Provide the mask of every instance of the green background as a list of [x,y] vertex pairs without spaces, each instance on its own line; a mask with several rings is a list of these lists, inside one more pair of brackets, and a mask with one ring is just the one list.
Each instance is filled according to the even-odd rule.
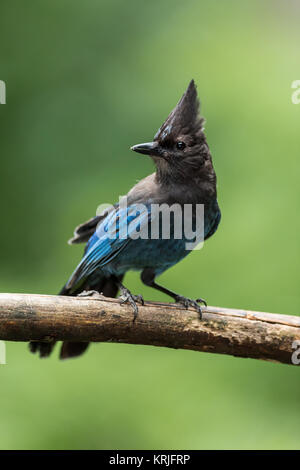
[[[154,0],[150,1],[72,0],[2,0],[0,22],[0,78],[7,84],[7,104],[0,107],[1,195],[1,291],[56,294],[80,259],[82,246],[69,247],[66,243],[76,225],[94,215],[98,204],[114,202],[138,180],[154,170],[150,159],[130,152],[131,145],[149,140],[179,99],[191,78],[195,78],[202,103],[202,111],[207,120],[206,131],[218,178],[219,200],[223,217],[218,231],[202,250],[195,252],[162,276],[161,283],[190,297],[203,296],[212,305],[293,314],[299,312],[299,137],[300,105],[291,104],[292,82],[300,78],[299,61],[299,1],[210,1]],[[296,367],[197,352],[118,344],[94,344],[81,359],[59,362],[56,353],[47,361],[30,354],[25,343],[7,343],[7,365],[0,366],[0,447],[11,449],[134,449],[299,448],[300,426],[300,373]],[[168,300],[163,295],[142,285],[136,273],[126,276],[128,287],[150,300]]]

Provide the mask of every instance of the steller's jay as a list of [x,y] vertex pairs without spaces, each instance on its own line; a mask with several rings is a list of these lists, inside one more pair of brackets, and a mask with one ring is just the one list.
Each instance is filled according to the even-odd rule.
[[[195,84],[192,80],[182,98],[155,135],[153,142],[133,146],[132,151],[151,156],[157,170],[136,184],[127,195],[127,207],[123,208],[119,203],[76,228],[70,243],[78,243],[87,242],[83,258],[61,291],[59,295],[92,295],[91,291],[95,291],[109,297],[115,297],[120,289],[122,299],[132,305],[135,319],[138,310],[136,302],[144,303],[142,297],[133,295],[122,283],[124,275],[128,270],[141,270],[141,279],[143,283],[168,295],[187,308],[191,306],[197,309],[201,317],[201,302],[206,303],[202,299],[192,300],[177,294],[156,283],[155,277],[182,259],[191,251],[186,249],[186,240],[184,236],[177,239],[174,235],[174,217],[170,222],[170,238],[162,237],[161,224],[157,238],[138,238],[130,237],[130,229],[126,227],[126,237],[116,237],[122,228],[122,224],[134,221],[139,217],[139,226],[149,224],[152,217],[152,204],[181,205],[190,204],[193,210],[198,203],[204,205],[204,214],[203,235],[205,240],[214,234],[218,226],[221,215],[217,201],[216,186],[216,177],[209,149],[205,138],[203,126],[204,120],[198,115],[199,105]],[[63,342],[60,354],[61,359],[78,356],[85,351],[89,343],[85,342]],[[46,357],[50,354],[55,343],[54,339],[53,342],[30,342],[31,352],[39,352],[40,357]],[[136,211],[138,204],[143,204],[146,210],[142,212]],[[190,218],[194,220],[195,210]]]

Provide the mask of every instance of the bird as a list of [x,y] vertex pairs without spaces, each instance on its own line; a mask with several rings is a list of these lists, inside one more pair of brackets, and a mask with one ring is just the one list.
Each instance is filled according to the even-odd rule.
[[[176,214],[170,217],[170,227],[169,237],[162,237],[162,218],[151,208],[163,205],[170,208],[175,204],[181,209],[188,205],[192,208],[188,222],[195,229],[196,205],[204,206],[203,239],[207,240],[216,232],[221,218],[221,213],[217,199],[216,175],[204,131],[204,119],[200,114],[200,105],[194,80],[191,80],[180,100],[156,133],[152,142],[143,143],[130,147],[133,151],[150,157],[154,163],[155,171],[140,181],[131,188],[126,196],[126,205],[121,204],[121,200],[76,228],[69,244],[86,243],[83,257],[58,295],[67,296],[87,296],[99,293],[108,297],[116,297],[120,290],[122,302],[128,302],[133,308],[133,325],[138,315],[138,304],[145,302],[141,296],[132,294],[122,281],[127,271],[134,270],[141,272],[141,281],[146,285],[168,295],[186,308],[195,308],[199,314],[199,322],[202,314],[201,305],[207,303],[201,298],[194,300],[183,296],[157,283],[155,278],[179,262],[192,251],[186,248],[187,239],[184,235],[180,238],[175,236]],[[64,341],[60,351],[60,360],[79,356],[87,349],[89,342]],[[30,341],[30,350],[34,353],[39,353],[40,357],[48,357],[56,342],[52,341]],[[159,220],[157,237],[141,237],[133,236],[142,228],[149,227],[153,220]],[[122,229],[126,236],[120,236]]]

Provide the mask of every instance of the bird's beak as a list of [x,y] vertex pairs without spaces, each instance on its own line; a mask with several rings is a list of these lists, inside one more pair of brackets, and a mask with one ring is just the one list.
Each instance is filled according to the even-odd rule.
[[161,150],[159,144],[156,142],[151,142],[149,143],[144,143],[136,145],[131,147],[131,150],[142,154],[156,156],[161,156]]

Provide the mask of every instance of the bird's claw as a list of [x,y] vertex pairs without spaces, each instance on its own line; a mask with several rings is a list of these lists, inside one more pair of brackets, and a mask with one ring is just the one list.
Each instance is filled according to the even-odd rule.
[[200,321],[202,318],[202,310],[200,305],[199,304],[199,303],[203,303],[206,307],[207,305],[204,299],[199,298],[195,300],[178,295],[177,297],[176,295],[175,301],[176,303],[180,303],[182,305],[187,309],[190,307],[192,307],[196,309],[199,315]]
[[196,299],[197,304],[198,303],[200,303],[204,304],[205,307],[207,307],[207,303],[204,299],[200,298]]
[[125,303],[129,303],[132,306],[134,314],[133,323],[136,319],[138,315],[138,308],[137,303],[139,303],[144,306],[144,300],[142,296],[140,295],[133,295],[128,289],[124,288],[120,297],[119,297],[121,301],[121,304]]

